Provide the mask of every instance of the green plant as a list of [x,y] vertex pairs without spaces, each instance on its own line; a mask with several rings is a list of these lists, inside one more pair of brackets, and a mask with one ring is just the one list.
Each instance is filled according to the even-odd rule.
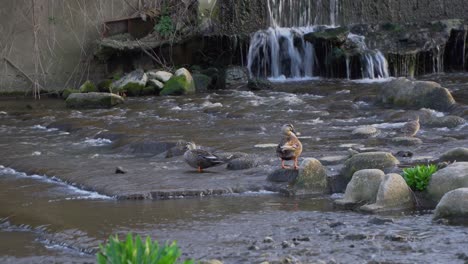
[[161,247],[157,241],[152,241],[148,236],[144,242],[138,234],[135,238],[129,233],[125,241],[120,241],[117,235],[110,237],[108,243],[104,246],[100,244],[100,250],[97,254],[97,260],[98,264],[172,264],[176,263],[193,264],[194,260],[187,260],[183,262],[177,262],[177,260],[180,256],[181,252],[175,241],[170,244],[167,243]]
[[403,176],[409,187],[410,187],[414,190],[420,191],[424,191],[427,187],[431,178],[432,174],[434,174],[437,170],[438,169],[436,165],[431,164],[431,165],[424,166],[426,165],[420,165],[410,168],[403,169]]
[[158,32],[163,36],[167,36],[173,33],[174,29],[173,22],[171,17],[167,15],[164,15],[160,17],[159,22],[155,25],[154,29]]

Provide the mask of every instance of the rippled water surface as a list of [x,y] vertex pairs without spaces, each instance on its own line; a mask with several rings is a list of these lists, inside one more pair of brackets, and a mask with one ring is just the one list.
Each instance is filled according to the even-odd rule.
[[[61,100],[43,99],[39,101],[0,99],[0,144],[2,152],[0,159],[0,261],[13,263],[62,262],[93,262],[98,245],[110,235],[131,232],[150,236],[161,241],[178,240],[185,255],[198,259],[220,259],[227,263],[257,263],[288,258],[305,263],[319,261],[345,263],[385,262],[390,263],[432,263],[436,258],[439,263],[462,263],[468,260],[468,231],[465,227],[447,226],[432,222],[431,212],[382,215],[377,216],[334,210],[332,201],[341,195],[300,198],[288,198],[265,190],[266,174],[279,166],[272,147],[279,141],[279,129],[283,123],[292,122],[300,133],[304,148],[303,158],[347,154],[347,148],[353,146],[363,151],[375,149],[389,151],[410,150],[415,153],[414,160],[435,157],[454,146],[468,145],[467,127],[445,128],[423,127],[418,135],[424,142],[421,146],[403,148],[389,144],[387,139],[395,134],[410,112],[373,106],[372,100],[381,84],[317,80],[308,82],[277,83],[274,91],[223,91],[186,97],[163,97],[129,98],[124,106],[103,110],[68,110]],[[229,173],[224,167],[214,168],[203,174],[194,173],[179,156],[169,157],[166,150],[181,140],[192,140],[215,151],[244,152],[257,155],[261,163],[257,169]],[[128,197],[148,198],[151,193],[179,193],[189,190],[195,192],[206,190],[225,190],[221,196],[154,200],[121,200]],[[436,80],[453,90],[462,89],[468,82],[466,75],[424,77]],[[376,137],[369,139],[352,138],[350,132],[360,125],[373,125],[381,131]],[[113,172],[117,166],[122,166],[129,172],[120,176]],[[328,166],[329,173],[336,173],[340,166]],[[273,237],[274,243],[263,243],[266,236]],[[432,111],[435,117],[449,114]]]

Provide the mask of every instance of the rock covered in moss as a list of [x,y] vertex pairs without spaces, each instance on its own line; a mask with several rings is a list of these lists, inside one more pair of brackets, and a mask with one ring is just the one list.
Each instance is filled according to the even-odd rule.
[[98,108],[110,108],[114,106],[119,104],[124,103],[124,99],[117,95],[109,93],[100,93],[93,92],[89,93],[73,93],[66,99],[66,103],[67,107],[72,108],[79,108],[77,109],[86,108],[91,108],[89,109]]
[[182,69],[177,70],[174,76],[166,82],[163,89],[160,93],[160,95],[178,95],[193,94],[195,91],[195,86],[193,78],[189,71],[184,68],[180,68]]
[[386,152],[368,152],[366,153],[361,153],[354,155],[346,161],[342,170],[341,169],[341,173],[345,178],[350,180],[353,174],[357,171],[365,169],[379,169],[384,171],[388,171],[396,167],[400,162],[390,153]]
[[329,191],[327,183],[327,175],[325,167],[317,159],[311,158],[306,158],[301,164],[299,170],[299,174],[294,185],[294,191],[296,195],[310,194],[315,193],[326,193]]
[[66,88],[62,93],[62,97],[63,99],[67,99],[69,96],[70,95],[74,93],[79,93],[81,92],[77,89],[70,88]]
[[104,80],[98,83],[97,87],[99,92],[107,92],[107,93],[111,92],[111,90],[112,80],[106,79],[108,80]]
[[142,89],[145,87],[148,80],[148,78],[142,69],[138,69],[126,75],[118,80],[113,82],[111,85],[112,92],[117,93],[126,93],[130,96],[135,96],[140,94]]
[[436,117],[432,117],[427,120],[423,122],[424,126],[431,127],[442,127],[453,128],[457,127],[466,123],[466,120],[463,118],[458,116],[454,116],[448,115],[450,116]]
[[88,80],[80,86],[79,90],[81,93],[98,92],[98,90],[94,84],[94,83],[89,80]]
[[382,87],[376,101],[386,104],[403,107],[412,108],[429,108],[442,111],[447,110],[456,103],[449,91],[445,88],[441,87],[441,85],[435,82],[423,81],[412,81],[405,78],[398,78],[387,83]]
[[328,43],[339,46],[345,43],[347,39],[349,33],[349,29],[345,27],[339,27],[335,28],[330,28],[319,31],[312,32],[304,35],[305,40],[314,44]]

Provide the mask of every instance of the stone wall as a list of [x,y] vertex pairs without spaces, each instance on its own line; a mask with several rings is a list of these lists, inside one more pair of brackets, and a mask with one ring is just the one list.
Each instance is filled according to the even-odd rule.
[[117,1],[113,0],[16,0],[14,1],[1,1],[0,14],[0,92],[19,91],[28,92],[32,90],[32,81],[37,81],[44,90],[59,90],[69,87],[76,87],[87,79],[93,79],[100,78],[105,72],[104,65],[98,65],[93,62],[94,41],[99,38],[103,31],[102,23],[106,20],[128,16],[134,13],[138,7],[138,0]]

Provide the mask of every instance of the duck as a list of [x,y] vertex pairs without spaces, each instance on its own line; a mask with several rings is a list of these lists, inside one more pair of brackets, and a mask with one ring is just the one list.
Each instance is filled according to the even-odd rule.
[[187,142],[186,146],[187,150],[184,154],[184,159],[190,167],[196,168],[199,173],[202,173],[204,169],[216,166],[225,163],[217,156],[208,151],[202,149],[193,142]]
[[420,116],[416,116],[412,118],[406,123],[404,125],[401,129],[401,133],[405,136],[412,137],[416,135],[420,128],[419,117]]
[[298,158],[301,154],[303,149],[302,144],[298,138],[296,133],[292,124],[286,124],[282,126],[281,131],[283,137],[277,147],[276,152],[278,156],[281,160],[281,168],[283,169],[290,168],[283,163],[288,160],[294,160],[294,169],[297,170],[298,168]]

